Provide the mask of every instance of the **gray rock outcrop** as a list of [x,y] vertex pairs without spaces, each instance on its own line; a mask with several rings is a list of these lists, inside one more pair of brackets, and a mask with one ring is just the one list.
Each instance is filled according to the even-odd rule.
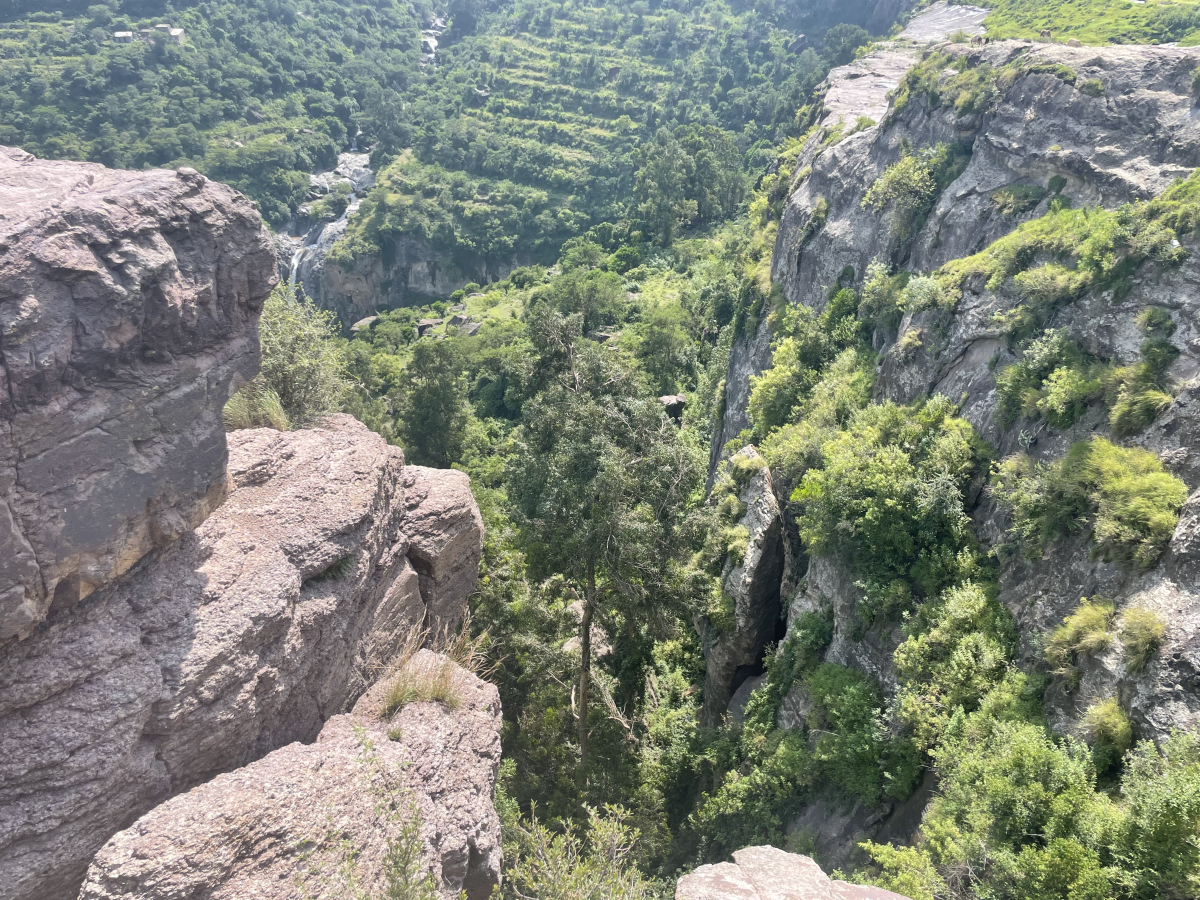
[[[811,172],[790,195],[773,256],[773,274],[791,301],[819,307],[848,265],[860,279],[875,259],[921,273],[980,250],[1018,225],[1047,211],[1052,177],[1072,204],[1112,206],[1157,195],[1200,162],[1200,134],[1190,80],[1200,52],[1166,47],[1076,48],[1008,41],[977,47],[948,43],[937,50],[964,57],[970,66],[1014,66],[999,85],[990,113],[963,116],[953,107],[934,107],[920,94],[873,126],[823,150],[810,150]],[[1116,642],[1104,657],[1085,661],[1080,690],[1049,694],[1047,711],[1057,728],[1073,732],[1091,702],[1117,694],[1144,736],[1160,738],[1172,727],[1192,727],[1199,721],[1183,685],[1193,683],[1191,606],[1200,586],[1194,575],[1182,575],[1190,555],[1179,534],[1161,566],[1147,574],[1132,573],[1093,557],[1085,537],[1052,545],[1038,561],[1009,557],[999,572],[1000,598],[1018,620],[1025,663],[1040,659],[1040,638],[1087,596],[1108,596],[1120,610],[1134,605],[1158,610],[1171,623],[1163,649],[1144,674],[1126,673]],[[937,392],[961,402],[961,413],[1002,456],[1025,449],[1038,461],[1060,457],[1072,443],[1106,427],[1102,410],[1093,410],[1065,431],[1035,423],[1004,427],[997,419],[996,376],[1015,356],[993,316],[1015,307],[1018,297],[970,281],[954,310],[907,311],[894,335],[875,335],[882,354],[874,389],[875,399],[906,403]],[[1176,326],[1172,341],[1180,352],[1170,371],[1177,402],[1134,441],[1157,453],[1193,490],[1200,486],[1194,382],[1200,373],[1200,309],[1193,301],[1200,291],[1200,267],[1193,252],[1179,269],[1140,268],[1124,297],[1102,290],[1057,309],[1050,323],[1090,354],[1123,366],[1137,361],[1142,338],[1134,321],[1139,310],[1151,305],[1167,312]],[[928,147],[940,143],[971,148],[963,173],[941,193],[921,228],[906,243],[897,243],[886,218],[861,204],[870,185],[908,148]],[[790,620],[810,609],[833,609],[836,633],[826,658],[871,672],[887,689],[895,685],[889,660],[899,634],[870,633],[862,640],[849,640],[847,628],[858,590],[834,560],[810,560],[805,589],[791,603]],[[1007,516],[984,494],[974,513],[980,535],[991,544],[1006,540]],[[1018,216],[1002,210],[991,200],[993,191],[1016,184],[1042,189],[1041,199]],[[917,348],[900,353],[893,343],[904,334],[918,334]],[[806,228],[820,202],[827,212],[824,224],[812,234]],[[877,52],[895,63],[895,49]]]
[[720,631],[702,620],[698,622],[703,639],[706,667],[702,721],[707,725],[717,724],[727,711],[739,672],[747,676],[751,667],[761,664],[766,646],[775,639],[781,617],[780,590],[784,562],[782,520],[768,467],[753,447],[746,447],[735,456],[760,464],[760,468],[739,490],[738,499],[746,508],[738,523],[748,531],[747,545],[741,562],[727,558],[721,578],[722,589],[735,606],[732,630]]
[[151,550],[167,546],[201,522],[222,501],[226,488],[226,445],[220,410],[231,392],[256,373],[259,363],[256,319],[275,280],[274,251],[251,201],[191,170],[120,172],[92,164],[38,160],[20,150],[0,147],[0,644],[29,635],[52,609],[63,612],[132,567]]
[[412,628],[454,621],[463,612],[480,554],[480,518],[462,473],[403,466],[402,453],[349,417],[340,415],[318,430],[283,433],[262,429],[230,434],[228,500],[200,526],[75,606],[57,612],[32,636],[0,649],[0,871],[0,899],[73,897],[90,859],[108,837],[169,796],[252,761],[283,745],[316,738],[324,723],[356,700]]
[[428,871],[445,897],[487,900],[500,879],[500,826],[492,801],[500,757],[500,704],[496,688],[428,651],[420,651],[407,666],[450,681],[456,702],[452,710],[437,702],[411,702],[387,718],[382,715],[389,682],[386,678],[359,700],[351,713],[329,719],[314,744],[292,743],[237,771],[220,776],[161,805],[112,838],[96,856],[79,896],[83,900],[164,900],[183,897],[208,900],[279,899],[297,897],[388,896],[389,878],[417,880]]
[[[932,109],[920,95],[901,111],[825,149],[820,140],[812,140],[801,163],[812,169],[790,195],[777,236],[771,276],[791,301],[822,308],[827,292],[849,265],[860,277],[872,261],[907,263],[914,271],[926,271],[979,250],[1027,218],[1042,214],[1051,194],[1019,217],[1008,215],[991,201],[992,191],[1016,184],[1045,186],[1054,175],[1066,179],[1062,191],[1077,205],[1113,205],[1158,194],[1200,162],[1200,124],[1195,120],[1190,78],[1200,58],[1197,49],[1135,46],[1084,49],[1004,40],[981,47],[947,43],[937,49],[995,68],[1020,59],[1015,75],[1000,91],[990,113],[961,116],[954,107]],[[970,159],[963,173],[943,192],[920,231],[901,247],[889,231],[887,216],[861,206],[871,184],[902,155],[904,145],[917,149],[941,143],[970,146]],[[810,233],[807,228],[821,199],[826,207],[824,225]],[[1077,88],[1091,79],[1103,86],[1098,97]],[[1075,76],[1068,81],[1053,73],[1053,66],[1066,66]],[[840,116],[850,124],[857,113],[848,106]],[[859,103],[874,102],[864,94]]]
[[899,894],[876,887],[851,884],[843,881],[830,879],[816,862],[806,856],[789,853],[771,846],[757,846],[734,851],[733,861],[702,866],[678,880],[674,900],[907,900]]

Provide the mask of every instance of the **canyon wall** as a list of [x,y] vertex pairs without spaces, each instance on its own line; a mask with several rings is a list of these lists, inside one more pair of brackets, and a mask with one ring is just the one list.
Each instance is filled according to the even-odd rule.
[[[1078,47],[1013,41],[964,43],[932,47],[945,56],[929,87],[909,91],[896,103],[900,81],[928,49],[899,41],[829,76],[820,128],[800,157],[778,233],[771,274],[788,301],[822,309],[836,286],[860,288],[871,263],[920,274],[987,249],[994,241],[1047,212],[1057,196],[1075,207],[1114,207],[1151,199],[1200,166],[1200,129],[1193,84],[1200,51],[1166,46]],[[1143,670],[1131,664],[1119,642],[1081,660],[1078,685],[1056,679],[1046,696],[1046,716],[1058,732],[1080,736],[1087,709],[1101,699],[1116,697],[1138,736],[1161,741],[1173,730],[1200,725],[1200,580],[1195,533],[1200,497],[1200,411],[1195,400],[1200,367],[1200,243],[1182,233],[1183,262],[1172,266],[1145,261],[1119,287],[1101,286],[1055,308],[1047,323],[1092,357],[1121,367],[1138,363],[1143,336],[1134,320],[1149,307],[1168,316],[1175,356],[1167,374],[1174,400],[1147,428],[1119,442],[1149,450],[1192,492],[1167,550],[1149,570],[1125,569],[1094,552],[1087,534],[1055,541],[1035,560],[1014,552],[998,557],[999,598],[1017,622],[1021,666],[1041,667],[1044,637],[1086,597],[1108,597],[1119,612],[1133,607],[1154,611],[1167,628],[1161,646]],[[1062,430],[1026,417],[1008,424],[998,412],[997,375],[1022,356],[1000,323],[1023,301],[1011,289],[969,277],[956,305],[904,311],[897,329],[877,329],[872,339],[879,354],[872,399],[908,403],[936,393],[951,398],[998,458],[1024,451],[1037,463],[1061,458],[1070,445],[1096,434],[1115,440],[1102,404]],[[855,613],[862,589],[840,556],[810,557],[793,553],[782,577],[789,630],[806,611],[830,616],[835,632],[824,659],[868,671],[891,697],[897,682],[891,656],[904,636],[898,624],[879,624],[864,630]],[[906,155],[942,145],[963,154],[962,167],[908,234],[864,201],[873,183]],[[920,819],[902,803],[879,810],[834,810],[817,804],[796,822],[821,846],[823,863],[845,865],[854,841],[869,837],[904,841]],[[745,406],[756,373],[770,367],[771,320],[765,315],[735,343],[727,374],[724,428],[714,437],[713,465],[720,461],[722,444],[749,424]],[[977,489],[965,499],[984,551],[1009,541],[1010,514],[988,492]],[[992,94],[977,106],[938,101],[961,71],[998,73]],[[786,727],[801,727],[804,701],[790,696],[779,721]],[[1033,199],[1021,210],[998,202],[995,194],[1007,188]],[[825,141],[838,124],[851,124],[868,115],[854,134]],[[794,485],[778,486],[788,531],[787,497]],[[892,829],[888,820],[904,816],[908,831]],[[799,547],[799,537],[791,530],[784,546]]]

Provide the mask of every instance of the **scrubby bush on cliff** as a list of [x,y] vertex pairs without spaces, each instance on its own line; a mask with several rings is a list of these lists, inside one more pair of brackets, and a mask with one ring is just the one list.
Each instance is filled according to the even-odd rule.
[[1121,794],[1115,800],[1097,789],[1091,756],[1079,742],[1056,742],[1042,726],[1030,723],[992,721],[981,713],[959,721],[955,732],[935,754],[942,787],[925,814],[915,847],[905,848],[865,844],[877,867],[857,876],[889,889],[906,890],[914,900],[1008,897],[1024,900],[1103,900],[1193,896],[1200,865],[1195,823],[1200,819],[1200,748],[1195,737],[1176,734],[1160,749],[1145,741],[1128,754]]
[[870,406],[855,414],[847,426],[822,445],[823,467],[807,471],[791,498],[799,507],[798,523],[802,540],[813,553],[837,553],[844,557],[853,571],[867,581],[867,596],[860,611],[866,620],[892,617],[904,611],[915,597],[930,596],[975,571],[975,560],[970,529],[964,507],[964,495],[983,451],[969,423],[957,417],[953,403],[940,395],[906,408],[889,403]]
[[1025,455],[1012,456],[998,464],[991,491],[1012,510],[1013,522],[1009,530],[1026,552],[1037,557],[1048,540],[1089,527],[1099,553],[1129,568],[1145,568],[1154,564],[1170,540],[1188,492],[1182,481],[1164,470],[1156,456],[1142,449],[1118,447],[1101,437],[1074,444],[1064,458],[1050,463],[1034,463]]
[[1003,369],[996,377],[998,417],[1003,424],[1010,425],[1022,416],[1033,418],[1041,417],[1057,428],[1068,428],[1083,414],[1089,402],[1099,399],[1104,390],[1104,368],[1098,361],[1089,358],[1075,342],[1068,339],[1062,330],[1051,330],[1025,345],[1019,361]]
[[1192,233],[1200,219],[1200,177],[1194,174],[1147,203],[1127,204],[1113,210],[1099,208],[1071,209],[1063,197],[1054,198],[1046,215],[1022,224],[978,254],[947,263],[935,274],[951,296],[958,297],[969,278],[982,277],[988,290],[999,291],[1010,282],[1023,303],[998,318],[998,322],[1017,337],[1038,333],[1056,307],[1074,300],[1089,290],[1111,289],[1119,295],[1128,293],[1132,273],[1148,259],[1165,266],[1178,265],[1186,255],[1177,238]]
[[1166,623],[1157,612],[1146,608],[1134,607],[1123,611],[1119,624],[1119,635],[1125,653],[1127,670],[1134,673],[1142,672],[1161,644],[1166,634]]
[[265,302],[259,324],[262,359],[260,374],[231,399],[226,411],[227,428],[303,426],[342,408],[352,392],[344,354],[338,343],[338,328],[333,313],[319,309],[305,297],[296,295],[290,286],[281,284]]
[[985,696],[1001,681],[1014,655],[1017,631],[1010,615],[995,599],[985,585],[969,582],[947,590],[935,600],[925,603],[905,625],[907,638],[896,650],[894,659],[901,686],[897,694],[897,710],[900,721],[909,729],[918,748],[925,750],[935,746],[954,716],[976,711]]
[[944,143],[914,151],[906,146],[900,160],[886,169],[872,185],[864,197],[862,207],[880,213],[887,211],[890,233],[898,239],[906,240],[919,230],[935,201],[938,193],[957,178],[965,166],[968,156]]
[[1096,654],[1106,649],[1112,641],[1112,624],[1114,609],[1112,602],[1103,598],[1094,598],[1090,600],[1081,599],[1079,606],[1069,615],[1047,636],[1044,648],[1045,657],[1054,674],[1067,678],[1071,682],[1077,682],[1079,677],[1078,664],[1082,656]]
[[[869,353],[865,346],[865,329],[856,314],[859,304],[858,296],[848,288],[834,291],[824,310],[819,314],[804,305],[786,306],[775,314],[773,320],[779,337],[773,342],[772,366],[761,375],[752,377],[748,413],[757,435],[764,437],[784,425],[798,421],[807,415],[804,405],[832,362],[845,350],[855,347]],[[855,357],[845,357],[838,364],[843,372]]]

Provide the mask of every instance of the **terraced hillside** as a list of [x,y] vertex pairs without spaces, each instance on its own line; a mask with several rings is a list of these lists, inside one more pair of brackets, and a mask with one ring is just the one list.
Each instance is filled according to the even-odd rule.
[[321,301],[332,308],[366,310],[378,301],[394,306],[474,281],[496,280],[518,265],[553,261],[563,241],[597,223],[630,219],[648,237],[665,244],[680,226],[722,222],[737,211],[753,178],[773,160],[778,142],[807,128],[813,92],[831,65],[847,62],[869,36],[862,26],[836,23],[838,18],[870,23],[875,3],[850,3],[832,13],[820,4],[802,7],[687,0],[654,8],[642,1],[610,4],[529,2],[495,11],[481,19],[474,33],[439,51],[437,63],[406,112],[403,140],[375,152],[378,159],[396,155],[330,255],[340,271],[331,271]]

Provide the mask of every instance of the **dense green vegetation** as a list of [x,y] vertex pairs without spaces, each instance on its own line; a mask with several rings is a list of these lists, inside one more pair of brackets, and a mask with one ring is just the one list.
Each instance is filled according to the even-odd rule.
[[823,52],[787,50],[798,31],[820,23],[798,6],[689,0],[659,7],[625,1],[603,4],[530,2],[499,8],[482,18],[475,32],[446,48],[392,134],[381,134],[372,158],[382,165],[407,146],[414,151],[390,164],[334,254],[342,263],[387,251],[388,242],[402,235],[418,236],[464,264],[482,258],[507,262],[551,261],[564,240],[599,222],[631,218],[634,229],[666,246],[683,226],[719,223],[735,214],[751,181],[774,156],[770,144],[807,127],[810,95],[831,64],[848,60],[867,35],[860,27],[837,25],[825,38]]
[[[1141,671],[1158,652],[1166,627],[1156,611],[1087,600],[1045,639],[1045,666],[1018,670],[1016,625],[997,599],[996,573],[1006,549],[980,547],[969,517],[992,467],[992,454],[945,396],[903,406],[869,400],[878,356],[869,339],[878,328],[895,335],[902,311],[950,309],[964,278],[1003,273],[995,288],[1027,297],[1017,277],[1058,257],[1063,271],[1109,289],[1111,264],[1153,257],[1167,209],[1181,229],[1190,182],[1122,219],[1056,208],[974,258],[931,275],[892,272],[881,262],[832,286],[821,312],[779,303],[761,277],[775,223],[772,181],[749,196],[751,214],[665,248],[629,223],[593,228],[563,244],[554,270],[528,267],[459,299],[482,326],[470,336],[448,326],[417,340],[413,324],[447,305],[388,311],[348,342],[326,331],[321,341],[341,355],[326,366],[346,387],[340,403],[404,446],[413,462],[458,465],[470,473],[487,528],[474,627],[485,631],[504,705],[505,816],[511,890],[548,897],[652,896],[681,869],[760,841],[804,849],[786,827],[809,800],[861,800],[870,807],[908,797],[927,768],[940,782],[914,847],[866,845],[855,876],[921,898],[1129,898],[1186,895],[1199,864],[1193,842],[1200,798],[1200,745],[1183,735],[1161,748],[1141,743],[1118,697],[1102,697],[1088,707],[1078,739],[1056,736],[1041,717],[1041,698],[1051,680],[1072,691],[1088,656],[1119,646],[1130,672]],[[833,609],[819,607],[800,614],[737,725],[700,726],[703,661],[691,619],[702,614],[718,630],[729,623],[719,572],[746,549],[739,490],[766,460],[807,550],[835,555],[855,579],[859,600],[851,640],[901,630],[894,701],[870,675],[825,660],[834,632]],[[1186,491],[1152,454],[1096,436],[1049,463],[1018,457],[999,462],[989,490],[1011,508],[1014,545],[1035,556],[1049,540],[1085,530],[1099,553],[1135,570],[1153,565],[1174,527]],[[1111,403],[1118,366],[1090,357],[1063,333],[1035,325],[1013,337],[1018,361],[996,373],[1001,402],[1013,429],[1024,416],[1064,428],[1093,406]],[[701,489],[703,452],[718,414],[730,341],[768,314],[775,325],[775,365],[751,385],[751,429],[731,445],[757,444],[721,471],[709,496]],[[1173,320],[1165,310],[1150,307],[1137,317],[1144,340],[1137,375],[1164,385]],[[298,339],[270,344],[279,359],[321,329],[321,315],[304,304],[279,297],[268,316],[293,323]],[[689,401],[680,423],[671,422],[657,396],[680,391]],[[1088,272],[1087,239],[1113,257]],[[784,705],[802,711],[789,730],[777,726]],[[1079,229],[1076,244],[1054,237],[1060,224]],[[286,388],[264,373],[262,386],[284,399]],[[785,142],[780,168],[796,157]]]
[[[94,5],[63,3],[0,23],[0,143],[20,146],[41,156],[90,159],[120,167],[192,165],[216,179],[229,182],[255,199],[269,222],[279,226],[303,202],[309,187],[308,172],[331,167],[360,127],[370,135],[387,119],[389,98],[413,86],[419,77],[419,28],[431,11],[430,6],[385,0],[252,0],[248,2],[213,0],[177,7],[155,0],[114,0]],[[113,43],[112,33],[154,26],[161,22],[185,29],[183,45],[157,33],[149,42]]]
[[[506,840],[506,898],[665,897],[676,872],[758,842],[805,849],[788,824],[812,800],[881,806],[906,799],[929,770],[939,785],[914,847],[865,846],[856,875],[921,899],[1188,897],[1199,871],[1200,747],[1185,735],[1158,749],[1141,742],[1117,695],[1090,704],[1077,739],[1054,735],[1041,715],[1045,687],[1074,691],[1090,657],[1117,649],[1131,674],[1151,665],[1166,635],[1159,612],[1090,598],[1044,639],[1042,662],[1019,669],[1017,625],[998,597],[997,573],[1015,549],[1033,557],[1070,534],[1135,572],[1154,566],[1174,527],[1187,491],[1152,454],[1118,442],[1149,427],[1171,401],[1174,319],[1166,308],[1140,311],[1141,351],[1127,366],[1093,356],[1052,318],[1085,296],[1125,298],[1140,264],[1177,265],[1200,214],[1197,176],[1150,202],[1109,210],[1072,210],[1058,183],[1007,185],[990,202],[1017,227],[983,252],[926,274],[896,269],[906,243],[966,160],[959,146],[908,147],[863,198],[891,227],[890,258],[841,274],[817,310],[785,304],[768,278],[774,235],[806,141],[812,89],[831,64],[849,60],[866,35],[773,2],[455,3],[436,66],[420,67],[418,32],[433,8],[308,0],[205,1],[177,12],[148,3],[12,15],[0,38],[0,137],[49,155],[80,155],[128,165],[191,163],[248,191],[277,225],[305,200],[308,170],[327,165],[356,133],[382,170],[330,259],[388,258],[401,238],[422,239],[449,261],[526,262],[503,279],[413,308],[387,310],[347,340],[328,315],[282,287],[263,310],[263,372],[229,402],[228,426],[299,427],[340,409],[356,415],[419,463],[468,471],[486,526],[479,590],[472,600],[473,644],[502,693],[504,774],[497,800]],[[720,576],[747,554],[742,489],[767,463],[802,551],[826,556],[849,574],[857,602],[851,614],[808,595],[738,723],[701,724],[704,662],[694,620],[718,633],[734,624]],[[920,329],[896,333],[906,312],[949,316],[965,289],[986,287],[1003,300],[996,322],[1015,360],[996,371],[999,422],[1014,433],[1094,423],[1103,430],[1055,460],[995,456],[946,396],[902,404],[871,401],[882,345],[904,360],[928,340]],[[751,383],[748,429],[704,492],[706,452],[722,410],[729,347],[771,316],[774,366]],[[952,106],[963,119],[986,111],[1010,73],[933,56],[904,79],[896,102]],[[894,684],[825,658],[836,638],[893,647]],[[159,19],[187,28],[186,43],[111,44],[93,30]],[[1009,511],[1011,547],[981,544],[971,518],[985,489]],[[389,703],[456,700],[435,682],[399,685]],[[480,326],[471,333],[444,322],[417,337],[419,319],[448,315],[451,305]],[[676,420],[659,397],[682,393],[688,401]],[[321,201],[325,216],[341,214],[346,196]],[[811,49],[787,49],[800,30],[812,32]],[[816,205],[808,235],[822,228],[829,206]]]
[[1143,3],[1131,3],[1126,0],[1071,0],[1061,3],[1047,3],[1040,0],[989,0],[981,4],[992,10],[985,23],[989,37],[1039,39],[1043,31],[1050,31],[1053,39],[1059,41],[1076,39],[1085,44],[1132,43],[1163,43],[1178,41],[1186,46],[1200,42],[1200,8],[1191,0],[1149,0]]

